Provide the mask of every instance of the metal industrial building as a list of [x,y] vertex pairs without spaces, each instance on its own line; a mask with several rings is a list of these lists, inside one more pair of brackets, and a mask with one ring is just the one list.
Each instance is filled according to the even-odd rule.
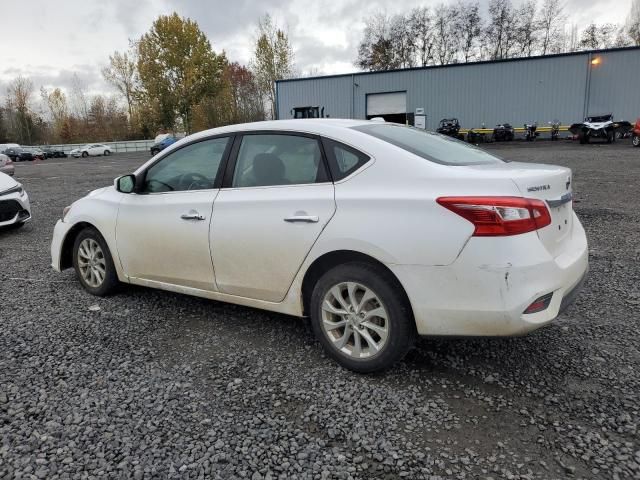
[[613,112],[616,120],[635,120],[640,114],[640,46],[534,57],[374,72],[361,72],[350,74],[276,81],[277,105],[277,119],[291,118],[293,107],[310,106],[324,107],[324,115],[336,118],[355,118],[362,119],[381,116],[390,121],[413,123],[415,109],[423,109],[426,116],[426,129],[435,129],[440,119],[447,117],[457,117],[464,128],[475,128],[508,122],[515,126],[536,121],[540,124],[556,119],[565,124],[580,121],[588,114]]

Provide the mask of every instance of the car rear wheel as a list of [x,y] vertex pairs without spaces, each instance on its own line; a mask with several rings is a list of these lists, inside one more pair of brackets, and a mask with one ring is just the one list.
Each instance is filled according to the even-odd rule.
[[73,249],[73,265],[77,276],[83,288],[93,295],[100,296],[104,296],[114,292],[119,283],[112,258],[106,243],[101,235],[93,228],[89,227],[82,230],[76,238]]
[[88,152],[87,151],[83,151],[81,155],[83,158],[88,156]]
[[638,147],[640,147],[640,135],[634,135],[632,139],[632,142],[633,146]]
[[111,154],[110,150],[105,150],[104,152],[104,156],[109,156]]
[[366,263],[354,262],[337,266],[325,273],[318,281],[313,291],[311,301],[311,320],[315,335],[329,355],[344,367],[357,372],[366,373],[382,370],[390,367],[403,358],[412,345],[415,337],[415,327],[409,306],[397,283],[382,269]]

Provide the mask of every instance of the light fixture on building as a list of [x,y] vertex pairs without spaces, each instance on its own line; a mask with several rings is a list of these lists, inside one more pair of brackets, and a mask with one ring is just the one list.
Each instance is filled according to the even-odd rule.
[[592,66],[596,66],[600,64],[601,62],[601,58],[599,57],[596,57],[592,58],[590,63],[591,63]]

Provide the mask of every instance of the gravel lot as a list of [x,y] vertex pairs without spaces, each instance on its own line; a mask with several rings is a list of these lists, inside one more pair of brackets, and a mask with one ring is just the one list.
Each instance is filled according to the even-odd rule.
[[365,377],[341,369],[323,355],[305,320],[143,288],[125,287],[119,295],[100,300],[82,291],[71,270],[59,275],[50,269],[49,247],[52,229],[64,206],[95,188],[110,184],[116,175],[128,173],[149,157],[143,153],[84,159],[57,159],[16,165],[16,176],[28,189],[34,212],[33,222],[22,229],[0,233],[0,478],[274,478],[545,479],[576,478],[621,479],[640,478],[639,406],[640,390],[640,338],[639,334],[640,261],[640,151],[625,143],[581,146],[566,141],[491,145],[487,147],[510,159],[567,165],[574,170],[575,207],[590,237],[591,275],[579,300],[552,325],[526,337],[509,339],[424,339],[402,364],[383,374]]

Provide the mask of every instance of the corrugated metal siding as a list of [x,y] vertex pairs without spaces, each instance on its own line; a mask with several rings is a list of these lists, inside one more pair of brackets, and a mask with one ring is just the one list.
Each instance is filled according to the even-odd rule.
[[[581,120],[584,114],[589,60],[589,53],[578,55],[535,58],[509,62],[487,63],[380,73],[279,82],[279,106],[280,118],[290,118],[289,110],[295,106],[320,105],[325,107],[325,113],[332,117],[347,118],[366,118],[366,95],[372,93],[407,91],[407,112],[423,107],[427,116],[427,128],[435,129],[440,118],[457,116],[464,127],[480,127],[483,123],[488,127],[506,121],[517,127],[536,120],[540,125],[557,118],[565,124]],[[640,49],[596,53],[602,60],[600,65],[592,67],[589,110],[615,111],[616,118],[631,119],[640,114],[640,100],[640,88],[634,87],[640,67]]]
[[326,79],[309,79],[278,84],[278,113],[279,119],[292,118],[291,109],[298,106],[325,106],[325,115],[338,118],[351,118],[351,90],[352,86],[351,77],[341,77],[328,80]]
[[616,120],[628,120],[634,123],[636,118],[640,117],[640,88],[638,82],[640,75],[640,51],[620,51],[603,54],[594,54],[594,57],[601,57],[601,64],[592,67],[588,114],[608,113],[613,112]]

